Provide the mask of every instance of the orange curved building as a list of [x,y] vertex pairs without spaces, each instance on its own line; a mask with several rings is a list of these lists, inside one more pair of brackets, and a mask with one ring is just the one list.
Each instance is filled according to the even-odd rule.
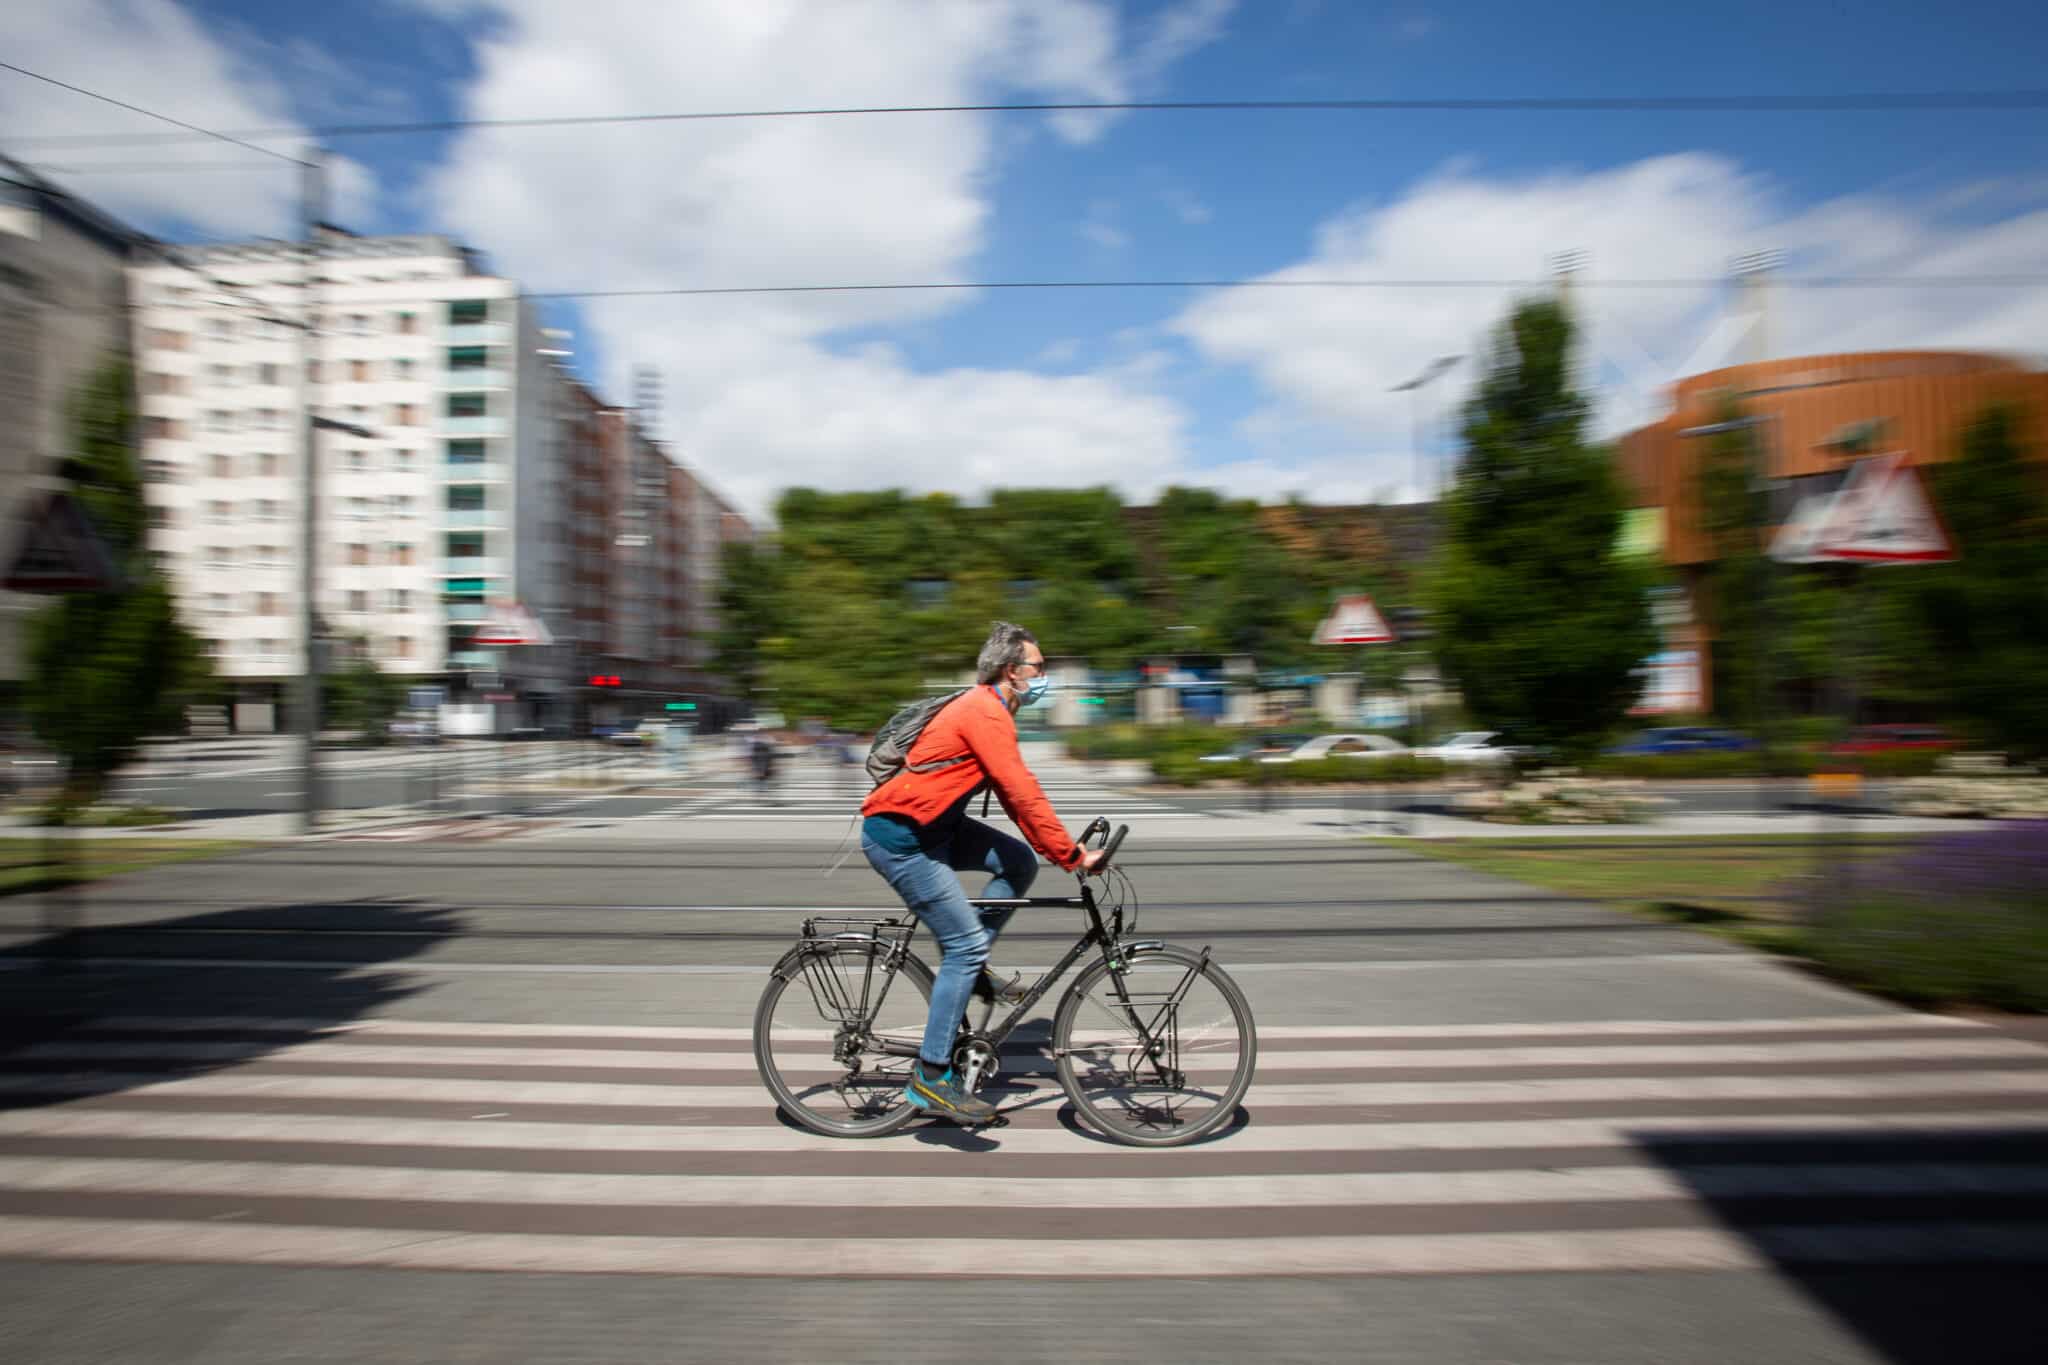
[[[1708,442],[1680,434],[1686,429],[1722,420],[1731,399],[1746,416],[1766,419],[1757,427],[1770,478],[1790,481],[1837,472],[1852,458],[1841,445],[1858,428],[1871,434],[1865,453],[1903,452],[1916,466],[1954,459],[1966,426],[1991,404],[2009,404],[2018,412],[2023,445],[2036,459],[2042,456],[2043,417],[2048,417],[2048,374],[1998,355],[1949,351],[1886,351],[1809,356],[1736,365],[1692,376],[1674,385],[1669,415],[1620,438],[1618,460],[1626,489],[1637,508],[1659,510],[1653,537],[1692,597],[1697,569],[1714,559],[1714,549],[1700,526],[1699,470]],[[1706,666],[1712,624],[1690,614],[1667,625],[1667,650],[1694,654],[1700,663],[1699,704],[1710,704],[1711,682]]]

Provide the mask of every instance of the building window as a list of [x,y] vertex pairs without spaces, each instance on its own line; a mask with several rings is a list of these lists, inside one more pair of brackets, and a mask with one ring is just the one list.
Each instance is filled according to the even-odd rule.
[[218,341],[226,341],[231,339],[233,335],[233,325],[231,320],[226,318],[214,318],[207,321],[206,328],[207,335],[212,339]]
[[416,468],[417,462],[417,452],[411,449],[401,448],[395,448],[390,453],[391,464],[394,469],[403,470],[410,470]]
[[483,533],[450,533],[446,538],[446,555],[450,558],[481,558],[485,552],[485,538]]
[[143,477],[145,482],[152,483],[166,482],[175,478],[177,470],[175,462],[156,458],[148,458],[143,461]]
[[483,370],[489,366],[489,351],[487,347],[480,346],[450,347],[447,352],[446,364],[449,371]]
[[321,378],[321,363],[317,360],[309,360],[306,367],[307,379],[312,382],[319,382]]
[[207,504],[209,522],[216,524],[225,524],[233,521],[233,505],[227,500],[209,500]]
[[159,372],[151,372],[144,377],[143,390],[146,394],[157,395],[179,394],[185,391],[184,376]]
[[372,505],[369,499],[361,497],[352,497],[347,500],[347,515],[349,519],[361,521],[372,519]]
[[409,403],[393,405],[393,424],[401,426],[413,426],[419,424],[419,410],[417,405]]
[[356,314],[348,316],[347,325],[348,332],[353,335],[369,335],[371,331],[371,319],[365,315]]
[[394,315],[395,330],[401,334],[415,334],[418,330],[418,319],[416,314],[410,311],[400,311]]
[[265,363],[257,366],[258,383],[268,386],[274,386],[282,382],[281,377],[281,366],[274,363]]
[[366,590],[349,590],[346,594],[346,610],[355,614],[367,613],[369,609],[369,596]]
[[234,563],[234,553],[230,547],[220,546],[209,546],[205,552],[205,563],[211,567],[232,567]]
[[370,371],[370,361],[357,359],[348,361],[349,377],[352,382],[368,382],[371,376]]
[[281,457],[275,453],[264,453],[256,456],[258,476],[268,478],[278,477],[281,472]]
[[346,451],[344,455],[346,466],[349,470],[357,472],[366,472],[370,467],[367,452],[359,448]]
[[350,543],[345,548],[345,555],[346,563],[353,565],[367,565],[371,563],[369,545],[361,543]]
[[414,657],[414,639],[409,636],[397,636],[392,640],[394,657],[401,659],[410,659]]
[[488,405],[487,394],[471,392],[457,392],[448,395],[446,412],[449,417],[454,418],[482,417],[487,415]]
[[472,511],[483,511],[486,507],[485,489],[481,486],[471,485],[451,485],[446,490],[446,510],[459,512]]
[[154,439],[183,439],[185,434],[183,423],[176,419],[164,416],[152,415],[144,418],[144,430],[146,437]]
[[449,465],[479,465],[486,462],[486,444],[480,440],[453,440],[446,443],[446,460]]
[[416,546],[410,543],[400,542],[393,545],[391,551],[391,560],[395,565],[408,566],[415,564],[416,554]]
[[398,380],[409,381],[413,379],[415,374],[415,362],[409,358],[397,358],[392,361],[392,377]]
[[187,333],[178,329],[153,329],[150,335],[150,345],[156,349],[171,351],[185,351],[188,347],[189,338]]
[[217,479],[228,479],[233,477],[233,458],[224,454],[214,454],[209,457],[208,467],[210,476]]
[[267,522],[275,522],[283,519],[283,505],[277,500],[266,499],[257,501],[256,506],[258,519]]
[[351,421],[359,425],[366,424],[369,419],[369,411],[367,407],[362,405],[351,405],[348,409],[348,414]]
[[282,603],[280,594],[272,592],[261,592],[256,595],[255,613],[260,616],[273,617],[282,614]]
[[234,428],[234,414],[229,410],[210,410],[207,416],[207,431],[218,433],[232,432]]
[[388,497],[388,508],[390,516],[400,519],[407,519],[415,516],[415,500],[411,495],[395,494]]
[[147,522],[150,527],[156,529],[165,529],[173,525],[173,517],[171,508],[159,505],[150,505],[147,510]]
[[449,302],[448,321],[450,325],[470,325],[488,322],[490,306],[488,300],[457,300]]
[[387,594],[387,606],[390,611],[397,612],[407,612],[413,609],[413,594],[410,590],[402,589],[391,589]]

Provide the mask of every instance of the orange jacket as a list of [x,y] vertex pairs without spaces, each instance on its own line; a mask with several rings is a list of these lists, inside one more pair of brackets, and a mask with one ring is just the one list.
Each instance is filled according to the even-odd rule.
[[978,685],[940,710],[920,733],[907,758],[914,765],[965,756],[965,761],[927,772],[901,771],[869,794],[861,808],[862,815],[895,814],[927,826],[988,779],[998,800],[1032,846],[1050,862],[1066,870],[1077,865],[1081,853],[1021,757],[1013,715],[992,687]]

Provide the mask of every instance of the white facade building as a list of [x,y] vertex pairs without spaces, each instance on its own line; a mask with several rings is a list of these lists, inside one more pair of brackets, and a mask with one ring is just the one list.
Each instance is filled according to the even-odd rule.
[[562,479],[545,418],[558,371],[539,360],[540,332],[515,283],[483,272],[474,254],[441,236],[357,237],[328,232],[309,294],[299,245],[269,242],[187,249],[195,269],[149,264],[133,270],[137,363],[153,545],[195,628],[213,643],[217,671],[252,700],[268,700],[302,666],[299,601],[301,415],[308,400],[319,415],[370,431],[369,437],[320,430],[319,613],[331,636],[362,639],[386,671],[461,684],[475,673],[503,673],[492,688],[559,690],[562,663],[543,650],[519,660],[466,642],[495,599],[516,598],[542,608],[564,600],[561,548],[548,545],[547,503]]

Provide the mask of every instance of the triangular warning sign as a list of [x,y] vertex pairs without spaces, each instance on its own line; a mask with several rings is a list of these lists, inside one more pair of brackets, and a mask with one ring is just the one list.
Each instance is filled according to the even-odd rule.
[[516,601],[501,601],[493,604],[492,615],[480,626],[470,643],[481,646],[516,646],[552,644],[552,636],[545,626],[532,612]]
[[125,585],[111,551],[82,506],[69,494],[58,492],[50,494],[26,521],[24,533],[1,586],[16,592],[49,594],[116,591]]
[[1918,474],[1900,453],[1860,460],[1832,502],[1826,523],[1819,531],[1814,548],[1815,557],[1827,561],[1879,563],[1923,563],[1952,561],[1956,556],[1953,543],[1926,494]]
[[1318,626],[1313,637],[1314,643],[1321,645],[1374,644],[1394,642],[1396,637],[1369,597],[1363,594],[1347,594],[1340,596],[1330,613]]

